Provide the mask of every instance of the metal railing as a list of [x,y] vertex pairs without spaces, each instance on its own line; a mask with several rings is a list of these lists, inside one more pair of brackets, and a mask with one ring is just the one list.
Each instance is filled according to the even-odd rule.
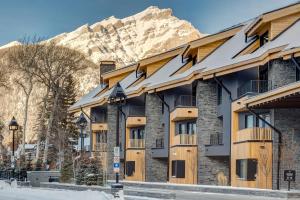
[[145,139],[130,139],[129,142],[129,148],[145,148]]
[[105,152],[107,151],[107,143],[96,143],[94,146],[94,151]]
[[237,92],[239,98],[246,95],[255,95],[257,94],[266,92],[272,89],[272,82],[268,80],[251,80],[238,87]]
[[128,115],[130,116],[133,116],[138,117],[145,116],[145,106],[131,106],[129,107],[129,111]]
[[156,141],[155,148],[158,149],[163,149],[164,147],[164,139],[162,138],[158,138],[160,139],[156,139]]
[[179,134],[175,136],[174,141],[174,145],[196,145],[197,143],[197,138],[196,134]]
[[253,128],[249,128],[243,129],[238,131],[236,137],[236,141],[234,142],[251,141],[271,141],[272,139],[272,132],[270,128],[266,128],[254,127]]
[[212,133],[214,134],[210,134],[210,144],[208,144],[213,146],[216,145],[222,145],[223,143],[223,133]]
[[188,107],[192,107],[196,106],[196,97],[191,95],[181,95],[177,97],[175,101],[175,107],[181,107],[179,106]]

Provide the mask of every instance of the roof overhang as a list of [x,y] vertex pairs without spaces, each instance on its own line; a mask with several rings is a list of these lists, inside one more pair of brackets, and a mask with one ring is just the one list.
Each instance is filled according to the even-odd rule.
[[300,108],[300,82],[296,82],[285,86],[281,87],[265,93],[252,97],[245,101],[244,104],[251,108],[269,109],[276,108]]
[[241,24],[239,25],[234,27],[217,33],[206,36],[196,40],[192,41],[188,43],[188,49],[184,51],[183,56],[185,59],[189,54],[189,53],[195,49],[196,48],[212,43],[221,40],[225,40],[223,39],[229,38],[233,36],[239,31],[240,31],[243,26],[243,24]]
[[257,30],[260,29],[260,28],[273,20],[286,16],[294,14],[300,12],[300,2],[299,2],[292,4],[282,8],[265,13],[260,16],[249,25],[245,30],[245,34],[250,37],[256,35]]

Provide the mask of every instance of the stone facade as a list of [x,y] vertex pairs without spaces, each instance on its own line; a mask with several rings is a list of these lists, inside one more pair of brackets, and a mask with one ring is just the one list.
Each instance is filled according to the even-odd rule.
[[287,60],[277,59],[276,60],[270,61],[269,65],[268,78],[271,82],[272,80],[272,88],[277,88],[288,84],[296,81],[296,68],[294,64],[293,64],[291,60]]
[[197,106],[199,110],[199,115],[197,121],[197,127],[198,149],[198,184],[217,185],[218,183],[217,179],[217,175],[219,172],[223,172],[229,181],[229,157],[226,156],[222,157],[209,157],[205,156],[205,145],[209,144],[210,134],[216,133],[222,131],[222,121],[218,118],[217,111],[217,84],[214,82],[210,82],[198,81],[197,88],[196,100]]
[[167,167],[168,159],[160,159],[152,158],[151,151],[154,146],[155,148],[155,143],[157,138],[164,137],[164,132],[162,111],[162,103],[158,96],[154,94],[147,94],[146,96],[145,113],[146,117],[145,136],[145,155],[146,177],[146,181],[151,182],[167,182]]
[[[291,169],[296,170],[296,182],[291,184],[292,189],[300,189],[300,181],[299,177],[300,171],[300,109],[274,109],[272,112],[274,126],[280,130],[282,134],[281,162],[280,173],[280,189],[287,188],[287,183],[283,179],[283,174],[285,169]],[[277,177],[278,145],[278,135],[275,131],[273,134],[274,138],[273,143],[273,188],[276,189],[277,183]]]
[[[116,105],[108,105],[107,108],[107,122],[108,126],[107,139],[107,169],[108,179],[110,180],[114,180],[115,178],[115,174],[113,171],[113,164],[114,148],[116,145],[116,130],[117,126],[116,122],[117,116],[117,110],[118,110]],[[123,175],[123,168],[124,167],[120,166],[120,171],[121,169],[120,176],[120,180],[122,179]],[[122,122],[120,119],[120,127],[122,126]],[[120,131],[120,143],[121,141],[121,129]]]

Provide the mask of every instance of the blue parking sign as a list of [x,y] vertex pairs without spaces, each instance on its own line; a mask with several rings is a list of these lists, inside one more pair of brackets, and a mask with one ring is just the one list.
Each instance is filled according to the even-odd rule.
[[114,168],[119,168],[120,167],[120,163],[114,163]]

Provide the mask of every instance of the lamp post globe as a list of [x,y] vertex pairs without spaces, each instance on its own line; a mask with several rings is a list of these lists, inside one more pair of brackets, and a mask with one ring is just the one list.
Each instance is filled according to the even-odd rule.
[[84,113],[81,113],[79,117],[76,122],[77,127],[80,129],[81,146],[81,154],[83,153],[84,145],[84,136],[83,131],[87,126],[88,121],[86,119],[84,115]]

